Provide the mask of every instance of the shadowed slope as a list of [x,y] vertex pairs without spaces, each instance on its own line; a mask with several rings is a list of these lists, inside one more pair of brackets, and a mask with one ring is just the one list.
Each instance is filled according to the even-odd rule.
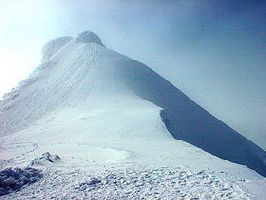
[[204,150],[220,158],[228,160],[236,163],[243,164],[256,171],[261,175],[266,176],[266,153],[261,148],[238,133],[221,121],[217,119],[190,99],[168,81],[162,78],[148,67],[137,61],[131,61],[118,66],[122,66],[120,69],[121,75],[128,86],[137,95],[152,102],[163,109],[161,112],[161,116],[167,128],[176,139],[183,140]]

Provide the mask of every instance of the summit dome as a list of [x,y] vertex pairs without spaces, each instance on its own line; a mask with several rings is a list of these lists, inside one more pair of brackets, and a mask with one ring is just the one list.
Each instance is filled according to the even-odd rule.
[[76,39],[77,42],[90,43],[94,43],[104,46],[100,38],[94,33],[90,31],[87,31],[80,33]]

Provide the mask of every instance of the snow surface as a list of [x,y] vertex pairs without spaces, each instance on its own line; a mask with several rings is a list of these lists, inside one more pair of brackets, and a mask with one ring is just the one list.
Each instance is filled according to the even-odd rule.
[[48,59],[55,54],[57,54],[55,53],[73,38],[71,37],[61,37],[57,38],[49,42],[45,45],[44,46],[42,49],[42,57],[43,55],[42,60],[44,61]]
[[[169,91],[160,90],[171,84],[141,64],[104,47],[100,41],[89,32],[85,32],[75,39],[69,38],[48,43],[51,54],[47,53],[43,62],[28,79],[23,82],[6,96],[0,105],[0,135],[0,168],[13,167],[24,167],[28,166],[46,152],[58,155],[61,159],[34,167],[41,168],[45,174],[42,180],[22,189],[21,191],[4,196],[6,199],[15,198],[28,199],[33,197],[46,198],[64,198],[93,197],[97,199],[108,198],[138,198],[151,192],[151,198],[198,198],[203,199],[216,197],[222,199],[236,198],[240,199],[257,198],[259,193],[265,193],[266,182],[264,178],[245,166],[233,163],[219,158],[197,147],[184,141],[174,139],[168,123],[172,126],[172,114],[162,115],[162,109],[166,109],[173,101],[171,94],[176,92],[171,86]],[[91,187],[88,181],[94,177],[101,181],[98,185]],[[190,100],[182,94],[178,93],[181,97],[177,99],[176,107],[186,105],[178,103],[182,100]],[[110,174],[122,177],[112,179],[110,184],[106,183]],[[158,100],[159,96],[153,94],[158,88],[164,98]],[[264,159],[264,152],[258,150],[258,154]],[[173,110],[179,111],[181,116],[190,117],[181,113],[187,110]],[[250,151],[249,146],[244,148],[246,153]],[[252,157],[255,162],[262,158]],[[144,76],[139,76],[141,68]],[[144,177],[143,173],[154,178]],[[144,188],[152,188],[149,192]],[[138,178],[143,180],[134,182]],[[240,156],[244,152],[239,151]]]
[[115,167],[101,170],[92,170],[88,171],[80,170],[69,170],[62,172],[61,170],[47,169],[43,179],[33,184],[28,186],[27,190],[23,189],[19,192],[4,196],[3,199],[10,199],[19,197],[31,199],[35,198],[40,199],[248,199],[253,197],[247,194],[239,186],[244,180],[230,181],[219,178],[212,172],[204,170],[194,172],[186,169],[162,167],[160,168],[150,168],[138,166],[138,168],[119,168]]
[[85,32],[80,33],[76,39],[77,42],[88,43],[96,43],[96,44],[104,46],[102,43],[101,39],[94,33],[89,31],[85,31]]

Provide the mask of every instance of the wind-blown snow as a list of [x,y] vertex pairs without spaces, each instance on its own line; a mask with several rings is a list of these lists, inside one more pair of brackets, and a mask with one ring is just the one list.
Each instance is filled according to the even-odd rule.
[[[2,134],[0,138],[0,150],[1,168],[13,166],[23,166],[28,165],[45,152],[59,155],[61,160],[48,166],[57,168],[63,171],[70,169],[84,170],[91,169],[98,170],[112,168],[146,166],[150,169],[159,168],[164,166],[172,168],[179,166],[188,170],[208,170],[218,172],[226,172],[221,176],[230,182],[241,179],[248,180],[254,185],[258,185],[255,190],[261,191],[265,184],[259,185],[255,183],[264,179],[253,171],[241,165],[235,164],[220,158],[247,165],[265,176],[265,152],[219,121],[197,105],[172,85],[146,66],[140,63],[104,47],[99,37],[90,32],[84,32],[74,39],[70,37],[65,37],[54,40],[45,46],[43,62],[27,80],[22,82],[18,87],[6,95],[0,106],[0,130]],[[249,182],[246,181],[242,184],[249,189]],[[31,197],[29,192],[26,197]],[[37,187],[43,187],[42,183]],[[173,136],[179,140],[175,140]]]
[[48,59],[55,54],[57,54],[55,53],[73,38],[71,37],[60,37],[58,38],[57,38],[49,42],[45,45],[44,46],[42,49],[42,53],[43,59],[42,57],[43,61],[44,61]]

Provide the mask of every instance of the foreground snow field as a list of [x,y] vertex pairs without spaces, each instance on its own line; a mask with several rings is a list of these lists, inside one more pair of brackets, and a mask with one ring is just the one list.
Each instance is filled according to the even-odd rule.
[[[134,198],[138,199],[142,197],[155,199],[160,197],[165,199],[178,198],[212,199],[216,197],[220,199],[243,199],[252,198],[264,192],[266,183],[264,179],[246,167],[225,161],[211,155],[187,143],[173,139],[160,119],[158,110],[147,102],[145,106],[146,112],[143,107],[131,104],[132,108],[109,110],[105,112],[94,113],[88,117],[80,113],[80,117],[77,113],[72,116],[73,112],[65,112],[64,117],[69,113],[68,120],[61,118],[43,122],[32,128],[5,136],[1,137],[1,168],[12,167],[23,167],[30,166],[43,170],[44,176],[41,180],[14,193],[4,196],[6,199],[13,198],[24,199],[35,198],[73,198],[86,197],[100,199],[104,197],[108,199],[127,198]],[[60,159],[54,162],[31,162],[47,151],[58,154]],[[97,178],[102,181],[99,185],[93,186],[86,184],[92,178]],[[107,177],[111,175],[119,176],[107,183]],[[84,183],[83,188],[79,185]],[[143,127],[143,123],[148,124]]]
[[[7,94],[1,103],[0,134],[0,168],[15,167],[25,167],[29,166],[42,170],[43,178],[35,183],[25,186],[20,190],[0,197],[4,199],[27,199],[31,198],[46,199],[78,198],[101,199],[212,199],[260,199],[266,195],[266,179],[259,175],[266,172],[265,152],[213,117],[190,100],[165,80],[136,62],[104,47],[99,38],[91,32],[84,32],[77,38],[65,37],[51,41],[43,49],[43,62],[32,75],[17,88]],[[133,63],[137,68],[129,68]],[[58,155],[50,158],[49,154]],[[46,152],[51,153],[40,156]],[[209,132],[204,135],[204,130]]]
[[187,169],[175,168],[149,168],[139,167],[135,169],[128,166],[124,168],[110,167],[109,165],[108,168],[100,170],[83,171],[79,170],[70,170],[64,171],[52,169],[46,170],[43,179],[27,187],[16,193],[12,193],[3,197],[3,199],[17,198],[18,197],[26,199],[36,198],[41,199],[71,199],[75,198],[90,199],[247,199],[251,196],[239,187],[245,180],[230,181],[217,177],[213,172],[209,172],[205,170],[199,171],[191,171]]

